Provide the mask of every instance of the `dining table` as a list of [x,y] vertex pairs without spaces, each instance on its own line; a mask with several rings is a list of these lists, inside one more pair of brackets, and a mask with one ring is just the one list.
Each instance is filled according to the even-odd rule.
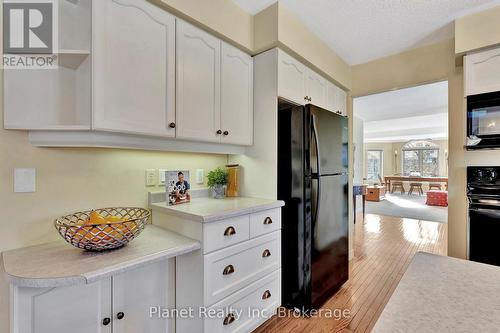
[[419,182],[440,183],[444,183],[448,188],[448,177],[432,176],[414,176],[396,175],[393,175],[389,176],[385,176],[384,178],[387,191],[391,191],[391,182],[395,181],[406,182]]

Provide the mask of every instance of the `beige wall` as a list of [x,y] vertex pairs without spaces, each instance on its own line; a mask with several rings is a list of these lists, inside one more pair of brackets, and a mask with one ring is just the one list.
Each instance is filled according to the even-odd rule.
[[500,153],[483,151],[468,152],[464,149],[466,128],[465,100],[463,94],[463,67],[455,67],[455,47],[453,39],[436,44],[413,50],[353,67],[353,96],[357,97],[380,92],[448,79],[449,85],[449,224],[449,238],[448,245],[449,255],[462,258],[466,258],[467,220],[466,181],[466,165],[491,165],[500,164]]
[[496,44],[500,44],[500,6],[499,6],[474,14],[459,18],[455,22],[455,53],[459,54],[491,46]]
[[253,52],[254,48],[254,24],[253,16],[242,9],[232,1],[224,0],[211,0],[207,1],[193,0],[148,0],[158,5],[177,16],[197,25],[215,34],[219,37],[249,52]]
[[255,30],[254,43],[256,52],[260,52],[278,46],[334,82],[349,90],[351,86],[351,67],[344,61],[327,45],[314,34],[302,23],[298,17],[283,6],[277,1],[276,3],[262,11],[255,16]]
[[[365,161],[366,159],[366,154],[368,149],[379,149],[383,151],[383,176],[385,176],[402,173],[402,151],[401,153],[402,146],[407,142],[393,142],[389,143],[385,142],[383,143],[366,143],[364,147],[365,155]],[[433,142],[439,145],[439,176],[448,176],[448,163],[447,159],[448,145],[448,140],[434,140]],[[364,171],[364,176],[366,179],[367,173],[367,166],[365,162],[363,169]],[[393,153],[396,151],[398,152],[397,156]]]

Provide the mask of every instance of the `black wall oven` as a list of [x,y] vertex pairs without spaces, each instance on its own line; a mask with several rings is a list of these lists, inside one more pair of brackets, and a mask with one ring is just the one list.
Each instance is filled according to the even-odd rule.
[[485,149],[500,148],[500,92],[492,92],[483,94],[468,96],[467,99],[467,129],[468,140],[467,149]]
[[469,204],[469,260],[500,266],[500,250],[498,246],[498,237],[500,234],[500,167],[467,167],[467,193]]

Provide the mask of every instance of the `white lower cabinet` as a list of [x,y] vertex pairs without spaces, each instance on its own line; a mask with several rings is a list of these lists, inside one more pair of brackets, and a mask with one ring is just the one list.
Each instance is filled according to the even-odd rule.
[[150,307],[158,306],[165,307],[173,307],[175,298],[173,291],[175,285],[174,274],[175,268],[173,259],[152,264],[107,278],[90,284],[51,288],[43,288],[11,287],[11,314],[12,332],[19,333],[88,333],[92,332],[105,333],[135,333],[140,332],[163,333],[174,332],[174,322],[169,319],[150,318]]
[[272,316],[281,304],[281,208],[263,209],[252,213],[210,222],[201,222],[187,218],[182,218],[153,210],[153,222],[188,237],[200,240],[202,244],[202,249],[176,258],[176,309],[192,309],[193,316],[186,318],[176,318],[176,333],[183,333],[237,333],[250,332]]
[[204,327],[204,332],[216,333],[223,332],[249,332],[253,330],[276,313],[276,308],[281,305],[281,270],[278,270],[254,283],[210,307],[207,311],[212,311],[217,313],[221,313],[220,318],[212,318],[205,320]]

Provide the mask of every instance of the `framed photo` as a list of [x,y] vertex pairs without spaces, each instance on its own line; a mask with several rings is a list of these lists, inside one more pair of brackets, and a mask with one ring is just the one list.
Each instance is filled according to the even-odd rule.
[[183,203],[190,202],[191,197],[190,192],[190,175],[189,171],[185,170],[174,170],[172,171],[166,171],[166,189],[167,195],[168,205],[175,205]]

